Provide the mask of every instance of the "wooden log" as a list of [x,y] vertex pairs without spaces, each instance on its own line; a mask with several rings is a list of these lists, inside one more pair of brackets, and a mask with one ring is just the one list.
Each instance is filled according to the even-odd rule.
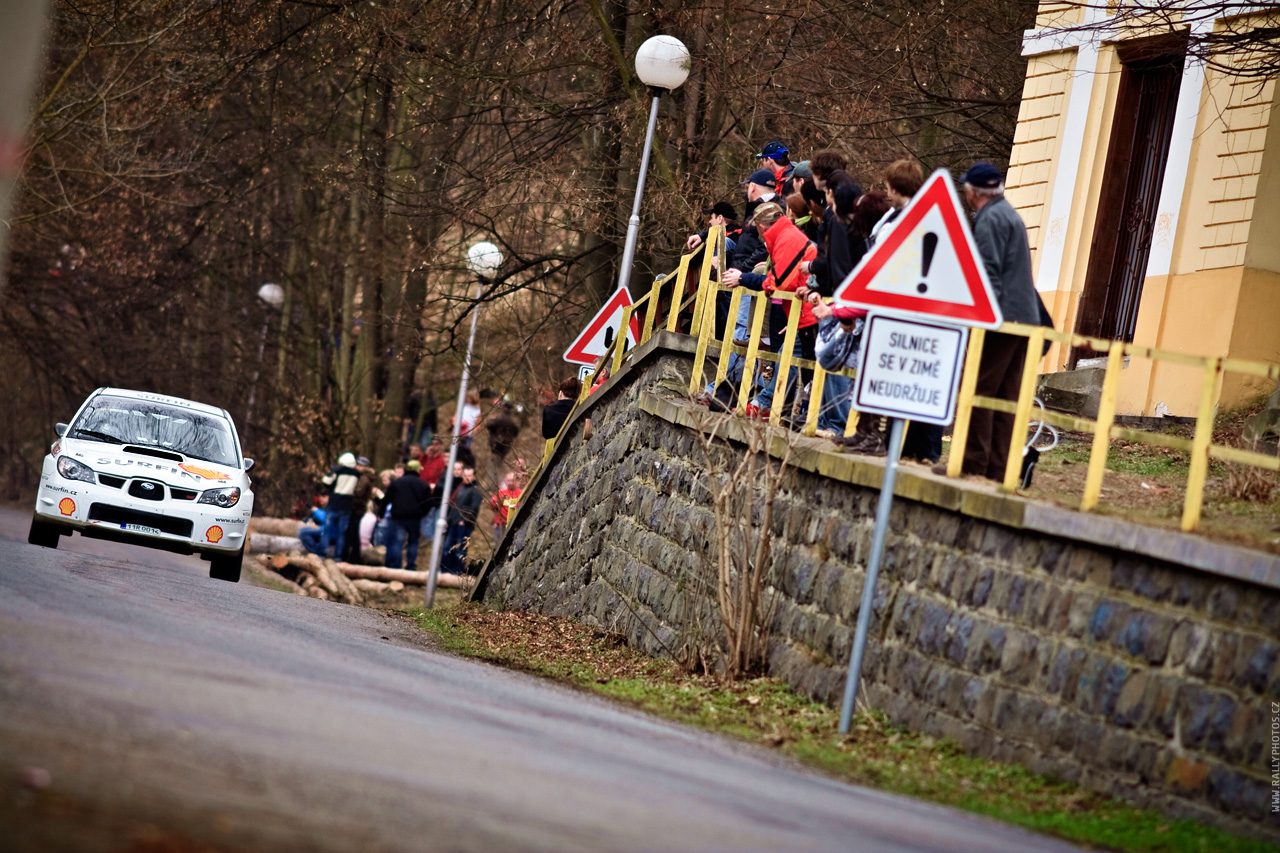
[[297,538],[299,530],[303,524],[301,520],[261,517],[250,518],[249,529],[251,533],[259,533],[267,535],[282,536]]
[[[334,564],[348,577],[384,581],[398,581],[407,585],[426,586],[428,573],[410,570],[367,566],[344,563]],[[437,586],[451,588],[465,588],[470,586],[471,578],[442,572],[437,574]]]
[[273,554],[295,552],[299,552],[303,550],[302,542],[295,536],[287,536],[255,532],[250,532],[247,552],[257,554]]

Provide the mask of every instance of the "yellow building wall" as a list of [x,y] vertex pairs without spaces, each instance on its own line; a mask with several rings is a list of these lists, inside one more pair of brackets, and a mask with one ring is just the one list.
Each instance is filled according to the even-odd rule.
[[1006,182],[1007,196],[1023,218],[1032,250],[1033,268],[1038,262],[1043,238],[1042,233],[1048,226],[1048,206],[1062,143],[1065,103],[1069,96],[1075,60],[1075,50],[1032,57],[1029,62]]
[[[1210,69],[1206,76],[1170,275],[1146,280],[1134,343],[1196,355],[1219,356],[1280,362],[1280,210],[1280,136],[1275,131],[1280,112],[1275,109],[1276,83],[1230,77]],[[1201,379],[1194,369],[1150,363],[1122,381],[1120,411],[1151,415],[1162,402],[1173,415],[1195,415]],[[1222,379],[1218,407],[1231,408],[1251,402],[1272,389],[1245,375],[1226,373]]]
[[[1275,81],[1235,78],[1210,68],[1206,72],[1176,228],[1167,214],[1156,223],[1155,243],[1173,244],[1169,274],[1151,277],[1144,283],[1134,343],[1189,354],[1280,362],[1280,118]],[[1077,50],[1071,49],[1031,56],[1007,179],[1008,197],[1026,221],[1037,277],[1047,241],[1062,241],[1062,270],[1056,293],[1042,293],[1059,330],[1073,330],[1087,271],[1122,66],[1114,43],[1100,45],[1097,75],[1076,74]],[[1194,369],[1130,358],[1122,378],[1117,409],[1120,414],[1153,415],[1158,411],[1176,415],[1193,416],[1199,401],[1201,374]],[[1060,163],[1072,85],[1092,86],[1069,217],[1050,222],[1053,189]],[[1247,377],[1227,373],[1222,379],[1219,406],[1230,407],[1249,402],[1270,389]],[[1073,11],[1043,2],[1037,26],[1064,25]],[[1041,368],[1064,369],[1070,351],[1056,345]]]

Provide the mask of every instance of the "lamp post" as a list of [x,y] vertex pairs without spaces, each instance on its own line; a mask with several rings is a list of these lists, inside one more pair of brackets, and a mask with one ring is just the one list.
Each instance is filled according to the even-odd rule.
[[673,91],[683,84],[689,75],[690,53],[681,41],[669,35],[656,35],[645,41],[636,53],[635,66],[638,77],[650,90],[652,98],[649,118],[632,212],[630,217],[619,277],[619,287],[627,287],[634,258],[640,220],[640,207],[656,124],[661,90]]
[[[258,383],[265,354],[265,348],[271,317],[265,319],[260,338],[259,352],[247,405],[246,422],[246,429],[252,423],[256,397],[256,388]],[[257,297],[274,311],[278,311],[282,306],[284,299],[284,290],[280,285],[268,282],[262,285],[257,292]]]
[[481,241],[472,245],[467,252],[467,265],[476,278],[476,291],[469,338],[459,388],[452,431],[452,439],[443,481],[441,503],[435,525],[425,596],[425,607],[432,607],[445,530],[447,523],[448,504],[453,482],[453,468],[456,460],[462,422],[462,413],[469,379],[480,301],[484,285],[490,281],[500,266],[503,259],[500,249],[491,242]]

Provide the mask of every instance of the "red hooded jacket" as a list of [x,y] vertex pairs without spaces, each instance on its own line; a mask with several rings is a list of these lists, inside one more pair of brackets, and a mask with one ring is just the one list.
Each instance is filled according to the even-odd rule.
[[[777,290],[794,292],[807,281],[807,275],[800,272],[800,264],[805,261],[812,261],[817,255],[817,247],[788,217],[781,217],[763,233],[763,239],[769,252],[771,267],[762,286],[765,293]],[[818,323],[808,303],[802,305],[798,328],[805,328]],[[791,310],[792,303],[787,303],[787,311]],[[785,274],[785,278],[780,281],[776,278]]]

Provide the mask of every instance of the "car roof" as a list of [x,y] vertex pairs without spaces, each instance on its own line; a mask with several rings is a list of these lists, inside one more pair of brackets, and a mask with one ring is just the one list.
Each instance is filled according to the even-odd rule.
[[178,397],[134,390],[110,387],[104,387],[95,392],[95,396],[102,394],[131,399],[162,403],[203,413],[217,416],[228,417],[224,409]]

